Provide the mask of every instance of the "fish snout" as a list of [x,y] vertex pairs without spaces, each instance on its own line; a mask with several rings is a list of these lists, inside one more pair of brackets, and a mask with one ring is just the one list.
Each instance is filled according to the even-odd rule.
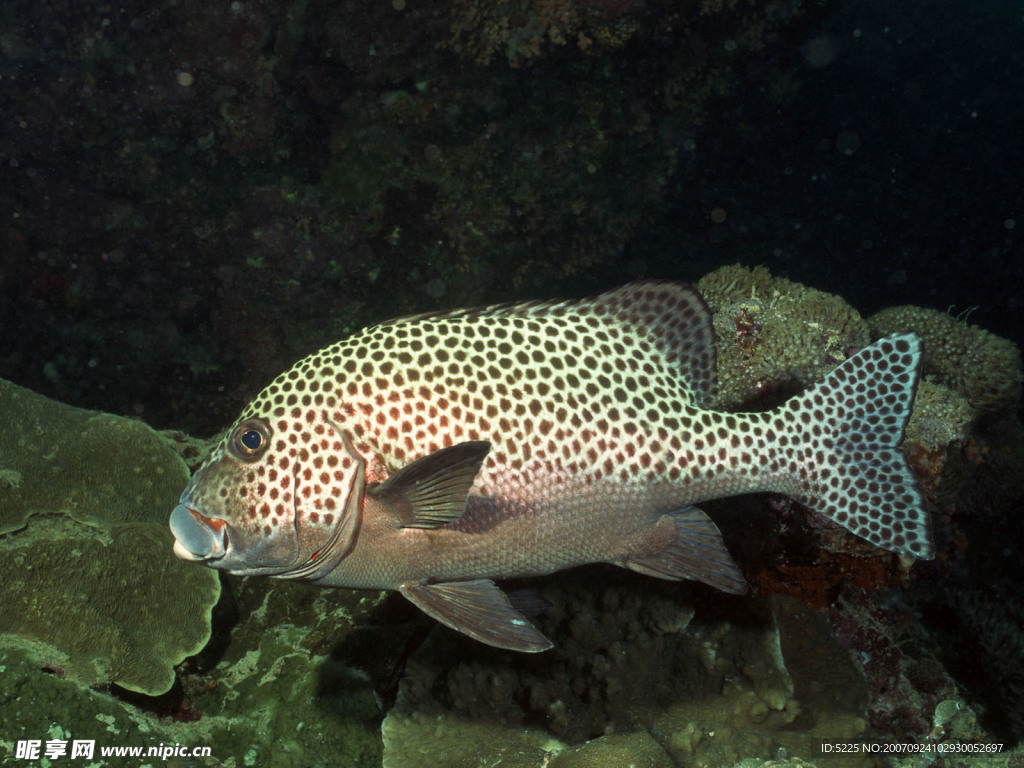
[[222,519],[208,518],[179,503],[170,516],[170,530],[175,537],[174,554],[183,560],[206,561],[221,559],[227,552],[227,524]]

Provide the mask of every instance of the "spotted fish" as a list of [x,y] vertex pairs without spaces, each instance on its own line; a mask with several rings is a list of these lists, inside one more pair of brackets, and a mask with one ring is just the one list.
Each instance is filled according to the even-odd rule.
[[710,312],[696,289],[678,283],[641,281],[587,300],[512,304],[400,319],[369,328],[302,360],[271,383],[244,411],[182,494],[170,520],[176,555],[236,574],[296,579],[326,586],[397,590],[431,617],[482,642],[519,651],[541,651],[552,645],[492,580],[546,574],[587,563],[608,562],[663,579],[695,579],[732,594],[747,588],[714,523],[694,505],[709,499],[762,491],[785,493],[880,547],[919,558],[933,557],[928,518],[916,483],[899,447],[915,389],[921,352],[919,337],[905,332],[886,337],[848,359],[815,386],[768,413],[715,413],[715,354]]

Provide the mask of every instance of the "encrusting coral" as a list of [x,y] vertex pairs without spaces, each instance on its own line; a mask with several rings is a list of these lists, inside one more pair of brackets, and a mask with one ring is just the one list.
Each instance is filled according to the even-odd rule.
[[898,330],[913,330],[922,335],[924,342],[923,373],[963,396],[977,412],[986,413],[1010,410],[1020,404],[1024,371],[1020,350],[1010,341],[938,310],[914,306],[898,306],[885,309],[870,317],[868,322],[874,335],[879,337]]
[[702,278],[697,285],[713,313],[718,345],[718,374],[719,388],[717,408],[733,411],[750,400],[782,399],[815,383],[839,363],[871,342],[868,326],[858,313],[841,298],[786,279],[773,277],[765,266],[752,268],[733,265],[718,269]]
[[0,601],[0,647],[25,649],[45,668],[85,685],[112,683],[128,690],[154,695],[168,691],[174,683],[174,666],[203,648],[210,636],[211,612],[221,592],[217,574],[192,567],[174,557],[166,519],[189,475],[186,465],[161,437],[141,422],[65,406],[0,379],[0,566],[4,591]]

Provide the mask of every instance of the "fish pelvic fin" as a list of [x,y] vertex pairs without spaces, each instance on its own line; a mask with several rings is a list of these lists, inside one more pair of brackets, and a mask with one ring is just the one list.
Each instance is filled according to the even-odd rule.
[[408,583],[399,587],[400,592],[411,602],[431,617],[451,628],[481,642],[497,647],[522,652],[542,652],[552,647],[552,643],[515,608],[509,598],[492,580],[476,579],[463,581],[432,583]]
[[747,582],[727,550],[717,526],[703,511],[696,507],[688,506],[663,515],[642,538],[641,551],[628,553],[618,564],[637,572],[658,578],[672,580],[688,579],[702,582],[724,592],[743,595],[748,589]]
[[884,549],[922,559],[935,557],[930,521],[916,478],[900,448],[916,389],[923,342],[915,333],[896,333],[883,338],[846,360],[814,387],[789,401],[783,408],[794,432],[791,465],[797,465],[798,489],[794,498],[855,534]]

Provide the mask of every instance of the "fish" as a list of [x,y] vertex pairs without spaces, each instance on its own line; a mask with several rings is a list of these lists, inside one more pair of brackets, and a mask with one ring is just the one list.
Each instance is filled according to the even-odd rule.
[[540,652],[553,645],[528,619],[529,605],[498,587],[497,580],[538,576],[592,563],[609,563],[662,579],[699,581],[726,593],[743,594],[748,585],[712,519],[696,505],[708,500],[757,492],[783,493],[879,547],[920,560],[934,557],[929,517],[914,475],[899,448],[917,385],[923,344],[915,333],[893,333],[849,357],[816,384],[769,412],[715,412],[716,356],[711,312],[698,291],[688,284],[653,280],[632,283],[588,299],[523,302],[413,316],[374,325],[303,359],[275,379],[246,407],[185,488],[169,519],[176,556],[235,574],[298,580],[327,587],[397,591],[432,618],[485,644],[516,651]]

